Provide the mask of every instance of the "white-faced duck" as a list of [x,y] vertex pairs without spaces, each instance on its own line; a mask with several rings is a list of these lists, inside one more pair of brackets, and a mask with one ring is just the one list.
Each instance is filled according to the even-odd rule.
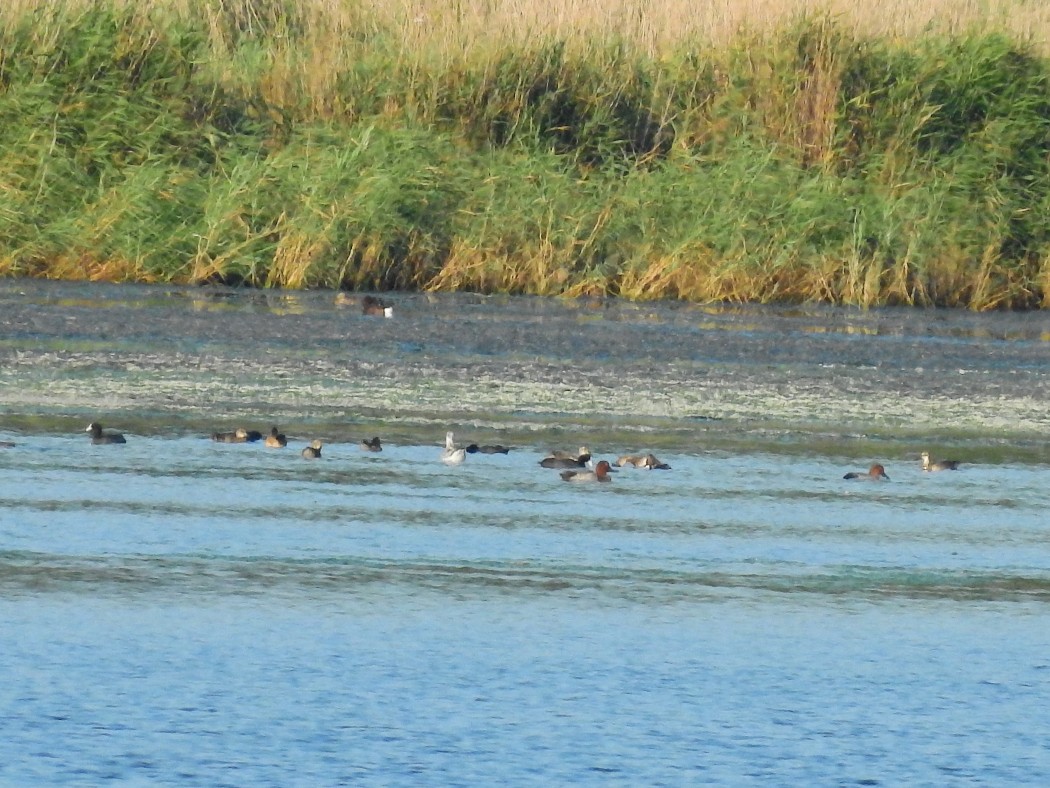
[[573,482],[606,482],[610,481],[609,473],[611,469],[611,464],[607,461],[603,460],[598,462],[593,470],[565,470],[561,471],[560,476],[564,481]]
[[91,435],[91,443],[95,445],[116,444],[126,444],[126,439],[122,434],[115,432],[104,432],[100,424],[95,421],[88,425],[86,431]]
[[944,460],[932,461],[929,452],[922,452],[921,457],[923,471],[932,472],[951,470],[958,470],[961,463],[957,460]]
[[655,469],[664,470],[669,470],[671,466],[658,460],[655,455],[651,453],[641,455],[624,455],[617,459],[616,464],[621,467],[628,465],[649,470]]
[[849,480],[867,480],[871,481],[890,480],[885,471],[883,465],[875,463],[871,466],[868,472],[852,472],[845,474],[843,478]]
[[321,457],[322,443],[320,440],[313,440],[311,445],[304,448],[301,453],[302,457],[309,459],[316,459]]
[[368,440],[361,439],[359,446],[363,451],[382,452],[382,447],[380,437],[376,436]]
[[279,432],[277,427],[273,426],[269,435],[265,439],[265,446],[273,448],[282,448],[287,446],[287,439],[285,435]]

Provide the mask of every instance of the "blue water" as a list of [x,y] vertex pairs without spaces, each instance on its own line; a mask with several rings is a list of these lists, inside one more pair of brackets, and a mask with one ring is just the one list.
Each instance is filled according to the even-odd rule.
[[[390,321],[368,322],[316,295],[304,311],[236,292],[208,311],[180,290],[9,282],[0,292],[6,323],[0,362],[0,458],[0,783],[7,785],[1028,785],[1050,785],[1050,468],[1045,317],[941,313],[927,325],[910,312],[698,311],[613,304],[597,314],[554,301],[470,303],[477,330],[461,336],[454,301],[403,300]],[[601,458],[653,448],[671,471],[619,470],[607,485],[569,485],[537,462],[548,449],[585,445]],[[212,443],[207,434],[239,424],[265,429],[273,419],[290,433],[288,449]],[[509,455],[473,455],[459,468],[438,461],[446,426],[461,440],[512,444]],[[82,429],[95,416],[128,435],[126,446],[91,446]],[[965,460],[958,472],[923,474],[917,461],[921,449]],[[890,482],[845,482],[843,473],[884,462]],[[326,441],[321,460],[304,460],[298,451],[316,436]],[[357,439],[383,434],[383,453],[362,452]],[[657,325],[643,353],[630,337]],[[553,337],[545,345],[522,327],[538,325]],[[609,346],[594,339],[612,329],[621,337]]]

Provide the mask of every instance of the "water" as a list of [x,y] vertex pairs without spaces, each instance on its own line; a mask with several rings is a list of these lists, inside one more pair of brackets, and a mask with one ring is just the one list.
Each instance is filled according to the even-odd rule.
[[[0,661],[0,784],[375,785],[1046,785],[1050,779],[1050,607],[1050,351],[1050,318],[1029,314],[702,307],[468,297],[397,297],[394,320],[367,318],[324,293],[294,294],[0,281],[0,438],[16,445],[0,450]],[[570,485],[536,463],[547,450],[584,445],[601,458],[652,449],[671,471],[620,470],[606,485]],[[511,444],[509,455],[474,455],[452,469],[437,461],[447,428],[460,440]],[[288,432],[289,448],[215,444],[205,436],[240,425]],[[91,446],[82,430],[92,418],[128,434],[126,446]],[[877,460],[887,467],[890,483],[845,482],[841,476]],[[959,472],[922,474],[918,454],[963,459]],[[327,441],[320,461],[298,457],[315,436]],[[362,452],[356,442],[377,433],[385,451]]]

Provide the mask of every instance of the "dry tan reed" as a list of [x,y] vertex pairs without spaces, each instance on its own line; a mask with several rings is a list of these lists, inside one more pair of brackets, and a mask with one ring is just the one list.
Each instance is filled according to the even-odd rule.
[[[1032,42],[1041,52],[1050,49],[1050,4],[1033,0],[874,0],[860,5],[850,0],[455,0],[299,0],[286,5],[298,9],[307,40],[318,43],[319,65],[366,32],[379,28],[390,31],[406,53],[460,50],[541,39],[619,39],[655,54],[686,41],[724,42],[744,32],[761,33],[782,27],[785,21],[797,16],[831,14],[845,28],[892,39],[919,36],[931,31],[954,33],[993,28]],[[107,0],[115,7],[129,6],[147,14],[161,12],[206,19],[217,32],[223,15],[232,15],[248,27],[265,24],[267,12],[280,6],[283,0]],[[37,19],[48,19],[58,12],[81,12],[98,4],[98,0],[6,0],[0,14],[0,25],[33,13]]]

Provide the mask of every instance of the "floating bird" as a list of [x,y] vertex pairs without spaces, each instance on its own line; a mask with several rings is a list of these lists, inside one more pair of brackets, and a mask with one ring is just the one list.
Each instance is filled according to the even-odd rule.
[[446,440],[445,447],[441,455],[441,461],[449,465],[457,465],[463,463],[466,457],[466,450],[462,448],[456,448],[454,441],[454,433],[450,431],[446,433]]
[[606,482],[610,481],[609,473],[611,469],[611,464],[607,461],[603,460],[598,462],[593,470],[565,470],[561,471],[560,476],[564,481],[575,482]]
[[322,442],[319,440],[313,440],[311,445],[304,448],[301,453],[302,457],[309,459],[316,459],[321,457]]
[[671,466],[658,460],[655,455],[651,453],[641,455],[627,455],[619,457],[615,464],[621,467],[628,465],[639,468],[650,469],[670,470]]
[[465,447],[465,451],[470,454],[480,453],[485,454],[505,454],[509,453],[509,448],[499,445],[480,445],[473,443]]
[[929,453],[924,451],[921,455],[922,467],[922,471],[934,472],[948,470],[958,470],[960,463],[958,460],[947,460],[931,461]]
[[287,439],[285,435],[279,432],[277,427],[273,426],[269,435],[265,439],[265,446],[273,448],[282,448],[287,446]]
[[379,437],[374,437],[370,440],[362,440],[359,445],[362,450],[376,452],[382,452],[382,447],[381,442]]
[[546,457],[542,459],[539,463],[542,467],[549,468],[580,468],[585,467],[591,458],[591,451],[585,446],[581,446],[576,454],[558,450],[552,452]]
[[91,434],[91,443],[95,445],[114,444],[126,444],[126,439],[122,434],[115,432],[104,433],[100,424],[96,422],[92,422],[88,426],[86,431]]
[[231,432],[217,432],[212,434],[211,439],[216,442],[233,443],[255,442],[262,439],[262,435],[259,431],[253,430],[250,431],[243,428],[238,428]]
[[884,480],[890,480],[884,468],[881,464],[873,464],[870,468],[868,472],[852,472],[845,474],[843,478],[851,480],[855,479],[875,481]]
[[371,295],[366,295],[362,301],[362,313],[369,316],[381,316],[389,318],[393,317],[393,307],[387,303]]

